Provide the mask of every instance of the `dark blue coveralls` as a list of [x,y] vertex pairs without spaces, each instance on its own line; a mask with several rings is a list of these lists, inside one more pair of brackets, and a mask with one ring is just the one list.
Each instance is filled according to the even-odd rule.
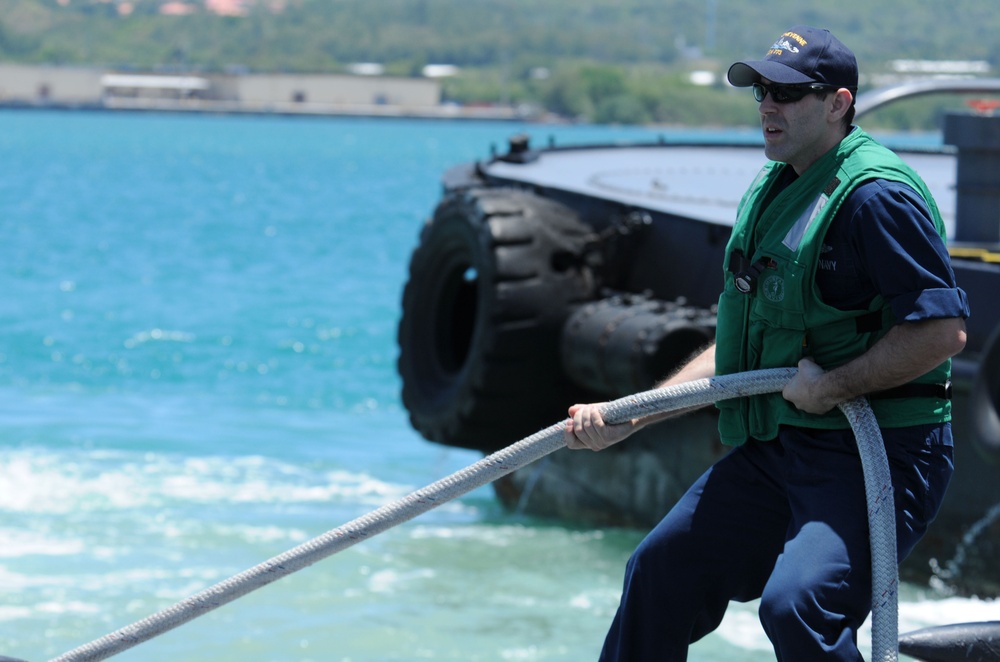
[[[687,659],[688,646],[717,628],[730,601],[760,600],[759,617],[780,661],[861,660],[856,634],[871,610],[871,561],[864,480],[856,442],[850,429],[830,431],[783,426],[774,440],[751,440],[731,451],[700,478],[634,551],[627,565],[621,604],[608,633],[600,660],[676,662]],[[825,303],[844,309],[865,309],[877,291],[889,302],[898,321],[969,316],[966,294],[956,286],[947,251],[934,228],[923,200],[907,185],[875,179],[856,188],[829,227],[817,283]],[[938,511],[953,470],[951,425],[947,423],[882,430],[893,481],[899,560],[908,555]]]

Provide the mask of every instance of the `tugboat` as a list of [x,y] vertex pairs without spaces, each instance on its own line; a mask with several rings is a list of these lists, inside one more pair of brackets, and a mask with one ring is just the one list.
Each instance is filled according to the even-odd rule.
[[[617,398],[647,389],[714,337],[723,253],[741,196],[766,159],[759,144],[668,143],[568,147],[532,145],[525,136],[513,137],[506,153],[450,169],[443,176],[443,197],[424,226],[411,260],[398,335],[402,397],[414,428],[432,442],[491,453],[564,418],[569,404]],[[905,579],[942,584],[959,593],[1000,597],[1000,427],[1000,183],[1000,117],[982,108],[945,116],[942,147],[897,151],[927,182],[946,221],[954,271],[972,306],[966,350],[953,361],[953,424],[956,447],[956,472],[938,518],[900,571]],[[718,441],[716,413],[709,408],[644,429],[626,442],[599,454],[560,451],[495,483],[496,496],[508,508],[580,524],[648,528],[656,524],[689,484],[726,450]],[[860,96],[858,117],[890,101],[935,92],[1000,92],[1000,79],[911,84]]]

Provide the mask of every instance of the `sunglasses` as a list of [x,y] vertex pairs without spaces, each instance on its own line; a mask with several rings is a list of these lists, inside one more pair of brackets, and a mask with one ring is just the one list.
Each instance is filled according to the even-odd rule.
[[758,82],[751,85],[755,99],[762,103],[769,93],[773,101],[779,104],[784,104],[797,102],[810,94],[820,94],[836,88],[832,85],[820,84],[790,85],[774,84],[766,84]]

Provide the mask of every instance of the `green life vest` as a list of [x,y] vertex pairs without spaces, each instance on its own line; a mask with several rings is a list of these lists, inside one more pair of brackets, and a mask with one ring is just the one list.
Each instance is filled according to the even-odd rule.
[[[718,304],[716,374],[726,374],[766,368],[795,366],[806,355],[828,371],[862,354],[887,332],[894,320],[888,303],[877,295],[867,310],[843,311],[822,302],[815,278],[825,234],[842,203],[859,184],[878,178],[905,183],[924,197],[942,240],[945,236],[944,225],[933,198],[920,177],[892,152],[878,144],[857,127],[841,143],[818,160],[782,192],[771,193],[787,164],[769,162],[742,199],[726,254],[731,258],[725,266],[725,287]],[[719,402],[719,429],[722,442],[738,446],[751,437],[763,440],[776,438],[780,424],[829,429],[849,428],[848,421],[837,408],[821,416],[800,411],[778,393]],[[951,420],[950,401],[944,398],[910,398],[872,399],[872,407],[881,426],[888,428]],[[950,378],[950,359],[913,382],[942,384]],[[755,276],[747,294],[739,290],[733,273],[742,270]]]

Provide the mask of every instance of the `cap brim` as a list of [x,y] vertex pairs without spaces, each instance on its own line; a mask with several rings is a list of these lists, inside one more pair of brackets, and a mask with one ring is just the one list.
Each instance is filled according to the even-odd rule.
[[804,84],[816,81],[791,67],[774,61],[765,60],[761,61],[738,62],[732,65],[728,72],[728,80],[734,87],[748,87],[759,81],[762,77],[775,83],[784,84]]

